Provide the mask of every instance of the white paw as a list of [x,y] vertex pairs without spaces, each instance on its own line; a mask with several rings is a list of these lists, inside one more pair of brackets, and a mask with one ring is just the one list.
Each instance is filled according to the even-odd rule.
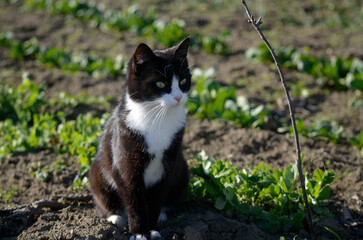
[[144,235],[138,234],[135,236],[134,235],[130,236],[129,240],[147,240],[147,239]]
[[167,213],[166,215],[165,211],[162,210],[159,215],[158,219],[158,223],[160,224],[166,221],[167,219]]
[[117,228],[121,229],[127,226],[127,219],[125,217],[117,215],[111,215],[111,216],[107,218],[107,221],[111,222],[117,226]]
[[150,235],[150,239],[153,240],[161,239],[161,235],[158,231],[154,230],[152,230]]

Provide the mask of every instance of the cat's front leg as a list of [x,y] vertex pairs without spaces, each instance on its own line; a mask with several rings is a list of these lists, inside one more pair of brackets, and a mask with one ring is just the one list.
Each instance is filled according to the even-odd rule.
[[116,181],[121,195],[128,218],[129,232],[134,235],[139,234],[144,235],[149,234],[149,219],[148,214],[146,208],[145,193],[145,189],[143,181],[143,176],[134,171],[133,174],[128,174],[115,169],[113,171],[113,177]]
[[[152,232],[151,230],[150,236],[150,240],[156,240],[161,239],[161,234],[157,231],[153,230]],[[139,234],[135,235],[130,236],[129,240],[147,240],[147,237],[143,235]]]
[[163,178],[161,181],[146,190],[146,207],[148,212],[149,220],[149,225],[151,230],[150,235],[150,239],[152,240],[161,239],[161,235],[158,230],[157,232],[158,226],[158,224],[162,205],[165,201],[166,194],[166,190],[168,185],[167,181]]

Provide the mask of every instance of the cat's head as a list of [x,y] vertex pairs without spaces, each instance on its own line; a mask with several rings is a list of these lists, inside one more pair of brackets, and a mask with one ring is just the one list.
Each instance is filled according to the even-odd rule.
[[127,88],[127,93],[132,100],[138,102],[143,102],[158,101],[162,105],[168,107],[184,105],[187,99],[187,94],[190,89],[191,83],[191,74],[188,67],[187,54],[190,42],[190,38],[186,38],[176,46],[163,50],[157,50],[153,51],[145,44],[140,44],[137,48],[133,56],[128,65]]

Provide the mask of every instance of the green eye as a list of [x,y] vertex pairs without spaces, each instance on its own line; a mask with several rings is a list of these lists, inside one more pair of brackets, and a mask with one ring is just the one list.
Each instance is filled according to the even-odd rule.
[[186,79],[184,79],[180,81],[180,84],[183,85],[186,83]]
[[159,82],[161,81],[157,82],[156,83],[157,87],[159,88],[163,88],[167,85],[163,82]]

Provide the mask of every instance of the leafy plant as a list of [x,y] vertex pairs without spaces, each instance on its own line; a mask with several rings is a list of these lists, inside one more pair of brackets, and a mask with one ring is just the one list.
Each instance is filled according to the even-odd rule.
[[[53,14],[57,14],[70,15],[76,18],[89,22],[91,26],[96,27],[106,31],[114,30],[119,31],[130,31],[140,35],[149,36],[168,47],[177,43],[188,35],[192,35],[194,39],[191,43],[198,43],[200,47],[208,53],[225,55],[229,53],[226,42],[226,37],[228,34],[224,33],[213,36],[205,36],[198,33],[187,34],[184,28],[184,21],[179,19],[173,19],[168,21],[156,18],[154,9],[152,8],[145,13],[141,13],[139,5],[134,5],[120,11],[109,8],[105,8],[102,4],[97,5],[92,3],[86,2],[79,0],[73,0],[70,5],[70,1],[64,0],[57,1],[51,0],[27,0],[23,2],[25,6],[31,9],[44,9]],[[19,2],[15,0],[11,3]],[[23,56],[21,53],[19,56]]]
[[159,20],[154,21],[150,29],[151,33],[155,39],[159,42],[163,43],[166,46],[170,46],[174,45],[178,43],[187,36],[184,29],[185,24],[184,21],[178,19],[174,19],[168,23],[164,20],[159,19]]
[[218,35],[213,36],[209,36],[199,35],[200,45],[203,50],[208,53],[211,54],[227,55],[230,53],[226,42],[230,34],[230,33],[226,31]]
[[339,240],[341,240],[340,236],[335,232],[329,228],[327,227],[324,228],[331,233]]
[[44,165],[39,161],[35,163],[30,163],[27,167],[31,177],[34,177],[41,181],[48,182],[53,172],[60,172],[64,170],[66,166],[66,164],[65,160],[61,158],[54,162],[50,165]]
[[84,52],[74,53],[68,53],[65,51],[52,47],[39,47],[37,39],[33,38],[23,43],[13,37],[13,34],[9,32],[3,32],[0,36],[0,46],[9,47],[10,49],[10,57],[17,59],[36,58],[41,63],[48,67],[57,67],[61,69],[75,72],[76,71],[80,71],[95,75],[104,74],[114,77],[126,74],[126,63],[122,55],[117,55],[115,60],[93,57]]
[[[209,200],[218,210],[226,210],[247,215],[248,219],[269,232],[284,232],[292,230],[297,231],[303,229],[303,220],[305,215],[302,191],[298,186],[298,175],[297,162],[290,164],[282,171],[273,168],[273,170],[262,162],[256,167],[252,169],[244,169],[240,170],[235,167],[229,162],[209,158],[203,150],[198,156],[196,160],[196,165],[192,167],[192,172],[194,176],[190,182],[188,192],[189,198],[199,201],[204,200]],[[318,169],[314,173],[314,177],[306,173],[305,177],[309,202],[313,205],[313,209],[320,217],[329,216],[324,200],[328,198],[330,193],[330,184],[334,179],[334,174],[329,171]]]
[[6,190],[3,190],[0,186],[0,202],[6,204],[14,197],[20,194],[20,191],[18,186],[11,186],[10,189]]
[[[0,89],[5,92],[0,99],[0,112],[12,112],[15,114],[8,114],[9,118],[4,120],[0,121],[0,159],[15,154],[22,152],[30,152],[42,149],[52,149],[59,153],[66,153],[79,159],[81,166],[79,175],[82,179],[87,175],[92,158],[96,152],[98,137],[107,121],[109,114],[105,114],[100,118],[94,117],[91,113],[81,114],[74,120],[66,120],[67,114],[59,110],[63,107],[72,107],[81,104],[91,104],[100,103],[108,107],[109,105],[105,98],[98,98],[94,97],[86,100],[87,96],[85,95],[78,98],[74,96],[63,94],[59,94],[53,99],[47,102],[44,98],[44,90],[25,77],[23,81],[16,89],[10,84],[0,84]],[[30,172],[36,177],[44,181],[49,180],[49,172],[54,171],[55,168],[38,165],[29,165]],[[33,104],[39,109],[33,109],[34,106],[28,106],[22,102],[30,97],[29,104],[35,101],[39,104]],[[60,109],[50,111],[46,110],[55,106]],[[87,180],[80,180],[84,183]],[[14,116],[13,119],[9,117]]]
[[187,105],[188,112],[196,115],[197,118],[222,119],[232,122],[237,125],[244,127],[246,126],[257,127],[262,126],[269,113],[262,105],[256,106],[251,105],[246,98],[242,96],[236,97],[236,90],[234,86],[223,87],[214,81],[215,73],[215,69],[209,69],[204,72],[199,69],[195,69],[193,72],[193,79],[196,84],[196,88],[190,92],[190,100]]
[[[310,75],[317,79],[318,83],[332,87],[338,90],[344,90],[348,88],[363,91],[363,62],[357,58],[351,59],[342,58],[338,57],[334,57],[330,60],[323,57],[319,58],[309,55],[309,50],[307,47],[303,53],[298,52],[295,48],[291,47],[282,48],[280,47],[275,47],[275,50],[280,63],[283,67],[296,69],[302,72]],[[265,44],[261,44],[256,48],[251,48],[246,51],[246,58],[251,60],[265,62],[274,62]]]
[[[344,128],[336,122],[335,121],[319,120],[314,121],[309,127],[306,126],[302,119],[297,118],[296,120],[296,124],[297,130],[302,136],[314,139],[321,139],[330,141],[336,144],[341,140],[341,136],[343,132]],[[292,131],[291,127],[282,127],[277,130],[281,133],[288,131],[290,128],[290,132],[292,135]]]
[[351,142],[350,143],[357,147],[360,151],[360,154],[363,155],[363,131],[361,131],[357,136],[357,137],[352,136],[347,139]]
[[20,121],[24,120],[29,122],[32,114],[42,111],[42,107],[45,105],[44,98],[45,93],[43,88],[32,82],[25,77],[23,81],[15,90],[12,84],[0,84],[0,121],[7,119],[11,119],[14,121]]

